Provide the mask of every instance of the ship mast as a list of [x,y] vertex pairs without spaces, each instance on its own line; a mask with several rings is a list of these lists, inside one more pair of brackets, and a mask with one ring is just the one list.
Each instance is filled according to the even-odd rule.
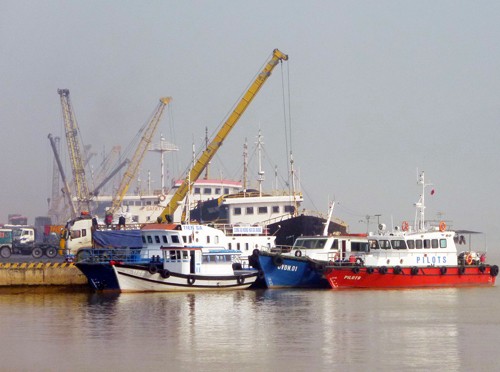
[[415,205],[416,209],[415,226],[415,230],[419,232],[425,231],[425,188],[432,185],[431,183],[427,184],[425,183],[424,170],[419,174],[417,183],[422,186],[422,192],[419,200]]
[[265,173],[262,168],[262,154],[261,156],[263,142],[262,141],[263,136],[261,135],[261,131],[259,128],[257,144],[258,154],[258,159],[259,169],[258,173],[259,193],[260,198],[262,195],[262,186],[264,179],[264,175]]
[[245,194],[247,189],[248,171],[248,149],[247,138],[245,138],[245,140],[243,152],[243,190]]

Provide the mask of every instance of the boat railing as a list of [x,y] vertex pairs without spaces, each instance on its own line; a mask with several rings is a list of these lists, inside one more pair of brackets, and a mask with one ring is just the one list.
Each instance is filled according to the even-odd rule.
[[[115,248],[111,249],[105,248],[96,248],[94,249],[89,249],[81,250],[76,256],[76,262],[95,263],[107,263],[111,261],[117,261],[127,263],[150,262],[151,258],[143,248]],[[158,260],[161,260],[158,255]]]
[[277,245],[279,246],[272,247],[268,250],[272,253],[287,253],[291,252],[292,248],[292,246],[288,245]]

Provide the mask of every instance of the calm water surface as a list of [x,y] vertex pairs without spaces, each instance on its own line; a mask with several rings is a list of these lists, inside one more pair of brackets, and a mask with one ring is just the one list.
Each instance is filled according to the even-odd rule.
[[271,290],[199,293],[193,294],[124,294],[106,295],[68,289],[55,291],[22,289],[0,291],[1,371],[176,371],[372,371],[376,370],[419,371],[492,371],[500,369],[499,337],[500,333],[500,291],[498,287],[483,288],[376,291]]

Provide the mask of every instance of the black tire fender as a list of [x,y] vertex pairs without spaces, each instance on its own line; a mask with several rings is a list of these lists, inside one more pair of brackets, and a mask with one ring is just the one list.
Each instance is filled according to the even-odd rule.
[[189,277],[188,275],[187,281],[188,285],[192,285],[194,284],[196,279],[191,275]]
[[162,269],[161,271],[160,269],[160,276],[165,279],[170,277],[170,271],[166,269]]
[[496,265],[492,265],[494,266],[491,266],[490,270],[490,274],[492,277],[496,277],[498,275],[499,271],[499,267]]
[[279,255],[275,255],[277,256],[274,256],[272,262],[273,260],[273,264],[277,267],[279,267],[283,265],[283,257]]
[[157,274],[156,273],[158,272],[158,268],[156,264],[151,263],[150,265],[149,263],[148,270],[151,275]]
[[296,258],[297,257],[301,257],[302,255],[302,254],[301,250],[296,250],[295,253]]

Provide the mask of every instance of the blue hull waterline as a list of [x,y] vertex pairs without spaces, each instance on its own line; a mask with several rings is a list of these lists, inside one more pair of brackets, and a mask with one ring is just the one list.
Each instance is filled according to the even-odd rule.
[[312,260],[304,258],[296,258],[292,256],[286,256],[271,254],[267,254],[261,253],[258,257],[261,271],[263,272],[265,281],[268,288],[328,288],[329,284],[323,276],[322,265]]

